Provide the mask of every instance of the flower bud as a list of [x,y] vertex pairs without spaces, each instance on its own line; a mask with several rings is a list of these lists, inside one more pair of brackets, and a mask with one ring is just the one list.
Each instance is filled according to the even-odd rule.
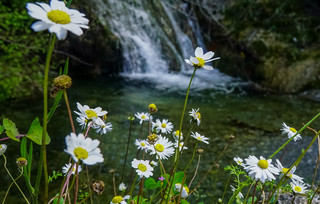
[[105,188],[105,185],[103,181],[92,181],[91,183],[91,187],[93,190],[94,191],[98,194],[101,195]]
[[132,121],[136,118],[134,116],[130,115],[128,118],[129,121]]
[[16,162],[19,167],[22,167],[27,165],[27,159],[23,157],[19,157],[21,158],[18,158]]
[[199,154],[203,154],[204,150],[202,149],[198,149],[195,151]]
[[153,144],[158,140],[158,136],[156,134],[152,134],[148,136],[148,142],[151,144]]
[[56,77],[53,81],[53,86],[58,88],[61,89],[66,89],[70,88],[72,84],[72,80],[71,77],[70,77],[67,75],[63,75]]
[[117,170],[115,169],[111,169],[110,168],[109,173],[113,174],[116,173]]
[[159,110],[158,109],[155,104],[151,103],[153,104],[149,104],[148,107],[148,109],[150,113],[155,113]]
[[0,155],[1,155],[6,151],[7,147],[7,145],[5,144],[0,144]]

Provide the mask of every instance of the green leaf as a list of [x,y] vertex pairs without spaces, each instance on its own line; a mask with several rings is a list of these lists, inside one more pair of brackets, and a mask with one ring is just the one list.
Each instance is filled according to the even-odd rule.
[[[58,199],[58,197],[53,200],[53,204],[58,204],[59,197]],[[64,200],[61,196],[59,203],[59,204],[63,204],[64,202]],[[56,194],[56,196],[59,196],[59,194]]]
[[18,129],[16,127],[15,123],[14,123],[8,119],[6,118],[4,118],[3,121],[3,125],[6,130],[5,133],[6,131],[7,136],[11,138],[11,139],[19,142],[19,139],[15,137],[19,135]]
[[[183,204],[189,204],[189,202],[184,199],[182,199],[180,203]],[[199,204],[200,204],[200,203],[199,202]]]
[[64,70],[63,74],[66,75],[68,75],[69,59],[69,57],[68,57],[65,63]]
[[2,134],[2,133],[5,128],[2,126],[0,126],[0,134]]
[[57,94],[57,96],[55,98],[54,103],[50,110],[48,114],[48,122],[47,120],[48,124],[50,120],[57,108],[62,97],[63,93],[63,92],[61,89]]
[[174,178],[173,182],[173,186],[177,183],[182,183],[183,182],[184,172],[182,171],[178,171],[180,172],[176,172]]
[[[32,123],[29,130],[27,134],[27,138],[31,139],[34,142],[39,145],[41,145],[42,141],[42,129],[43,129],[39,122],[39,118],[36,118]],[[48,133],[46,134],[45,143],[46,145],[50,143],[51,140],[48,134]]]
[[149,178],[145,180],[144,184],[145,184],[146,189],[153,189],[157,188],[157,184],[155,180],[153,178],[149,177]]

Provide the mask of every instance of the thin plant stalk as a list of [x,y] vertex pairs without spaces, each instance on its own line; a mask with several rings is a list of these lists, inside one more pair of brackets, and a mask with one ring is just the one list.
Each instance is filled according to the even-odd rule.
[[277,190],[281,186],[283,182],[282,181],[287,178],[286,177],[287,173],[289,173],[293,167],[294,166],[298,166],[298,165],[303,157],[304,157],[308,150],[312,145],[318,137],[320,133],[320,131],[318,131],[316,135],[315,135],[313,139],[308,146],[303,152],[288,170],[284,176],[282,178],[277,185],[274,192],[273,190],[272,193],[270,197],[267,201],[267,204],[269,203],[271,198]]
[[21,172],[19,176],[18,176],[15,180],[12,176],[10,172],[7,168],[6,166],[7,160],[4,154],[3,153],[4,161],[4,167],[8,174],[12,180],[12,182],[8,188],[4,198],[2,202],[2,204],[4,204],[7,196],[12,185],[15,184],[18,189],[28,204],[29,204],[29,201],[28,200],[21,189],[20,188],[18,184],[17,185],[16,180],[18,180],[23,174],[23,168],[21,168]]
[[[88,186],[90,186],[90,182],[89,173],[88,167],[86,164],[86,173]],[[92,192],[91,188],[89,188],[90,202],[92,204],[93,204]]]
[[320,187],[320,184],[314,192],[311,198],[308,203],[309,204],[311,204],[313,199],[318,191]]
[[70,107],[67,94],[67,92],[64,88],[63,93],[64,97],[68,112],[69,118],[71,125],[73,133],[77,134],[76,133],[75,131],[75,127],[74,125],[72,116]]
[[231,174],[230,174],[226,183],[223,194],[221,200],[222,198],[222,202],[224,198],[226,192],[231,178]]
[[313,188],[316,177],[318,166],[319,168],[320,153],[320,139],[318,135],[318,155],[315,169],[312,183],[311,188],[312,189]]
[[[246,196],[244,200],[244,202],[245,204],[248,197],[252,187],[254,183],[255,182],[252,182],[247,192]],[[230,202],[231,201],[227,202],[230,203]]]
[[320,113],[319,113],[306,124],[292,137],[285,143],[272,154],[268,159],[271,159],[273,157],[282,149],[291,141],[300,133],[306,128],[315,120],[320,116]]
[[137,204],[139,204],[140,196],[143,197],[143,189],[144,177],[142,177],[140,182],[139,189],[138,193]]
[[252,197],[252,204],[254,204],[254,199],[255,193],[257,186],[257,185],[259,181],[260,180],[257,180],[254,187]]
[[[200,162],[201,154],[198,155],[198,160],[197,165],[195,170],[194,175],[189,184],[188,187],[190,189],[192,183],[195,178],[196,177]],[[229,178],[230,180],[230,177]]]
[[46,59],[44,75],[43,90],[43,122],[42,141],[41,146],[40,157],[38,166],[38,170],[36,179],[35,190],[35,199],[37,203],[40,183],[42,171],[42,167],[43,167],[44,175],[45,190],[44,191],[44,203],[47,203],[48,197],[48,188],[49,184],[48,177],[47,165],[46,148],[45,140],[47,132],[48,106],[48,77],[51,58],[53,51],[56,39],[56,35],[52,35],[52,36],[49,47],[47,52]]
[[[127,143],[125,158],[123,165],[122,171],[121,182],[119,183],[122,183],[124,175],[126,164],[127,158],[129,147],[131,136],[132,130],[132,126],[133,120],[130,120],[129,133]],[[141,126],[142,128],[142,125]]]
[[194,149],[192,157],[188,164],[184,170],[185,173],[192,162],[194,158],[196,151],[197,146],[198,144],[198,140],[197,142]]
[[116,182],[115,173],[116,172],[112,173],[113,177],[113,184],[114,196],[118,195],[117,194],[116,189]]
[[129,202],[130,203],[132,195],[133,189],[134,191],[135,183],[137,178],[137,174],[131,186],[130,193],[129,192],[130,197]]
[[[186,108],[187,104],[187,102],[191,85],[193,79],[196,71],[197,70],[195,67],[189,83],[183,108],[181,117],[180,121],[179,132],[178,144],[180,144],[181,134],[183,121]],[[169,182],[166,187],[166,188],[169,187],[169,191],[168,194],[170,194],[171,189],[173,182],[174,179],[172,178],[171,180],[171,177],[175,177],[174,176],[177,166],[179,159],[180,154],[179,147],[178,145],[176,152],[175,160],[174,162],[174,166],[171,172],[168,182]],[[164,196],[162,196],[160,203],[162,203]],[[168,202],[168,199],[167,200]]]
[[79,182],[78,169],[80,161],[80,159],[76,164],[76,170],[75,174],[76,180],[76,186],[75,190],[74,203],[75,204],[77,203],[78,195],[78,185],[79,187],[78,182]]

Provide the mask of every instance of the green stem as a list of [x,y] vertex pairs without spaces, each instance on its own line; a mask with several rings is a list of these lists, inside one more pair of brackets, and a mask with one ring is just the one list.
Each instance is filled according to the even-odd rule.
[[318,131],[316,135],[314,137],[310,144],[308,146],[298,158],[288,170],[284,176],[282,178],[277,185],[275,189],[272,193],[269,199],[268,199],[266,204],[268,204],[270,201],[272,197],[277,190],[281,186],[283,182],[281,182],[285,179],[287,179],[287,172],[288,174],[295,165],[297,167],[303,157],[304,157],[308,150],[312,145],[315,141],[316,140],[320,133],[320,131]]
[[311,198],[308,203],[309,204],[311,204],[313,199],[320,187],[320,184],[314,192]]
[[315,120],[320,116],[320,113],[319,113],[306,124],[292,137],[277,150],[267,159],[271,159],[273,157],[282,149],[291,141],[301,132],[306,128]]
[[197,142],[194,149],[192,157],[188,164],[184,170],[185,173],[186,171],[192,162],[194,158],[196,150],[198,144],[198,140]]
[[[187,104],[188,97],[192,81],[194,77],[195,73],[197,69],[195,67],[189,83],[183,108],[181,117],[180,121],[179,132],[178,144],[180,144],[181,134],[183,121],[186,108]],[[168,182],[169,182],[166,187],[167,189],[168,185],[169,184],[169,189],[168,196],[170,193],[174,178],[170,178],[174,176],[178,163],[180,154],[179,147],[179,145],[176,150],[175,160],[174,162],[174,166],[171,172]],[[160,203],[162,203],[164,196],[163,196]],[[168,197],[169,199],[169,196]],[[167,200],[168,202],[168,199]]]
[[224,197],[226,192],[231,178],[231,174],[230,174],[226,183],[224,191],[221,199],[222,199],[223,202]]
[[135,183],[137,178],[137,174],[131,186],[130,192],[129,195],[130,195],[129,204],[131,201],[132,193],[135,187]]
[[47,131],[48,107],[48,76],[51,58],[53,51],[55,43],[56,37],[55,35],[52,35],[52,37],[48,51],[46,56],[46,60],[44,76],[43,89],[43,103],[44,107],[43,112],[43,123],[42,140],[40,156],[38,167],[37,178],[36,176],[35,195],[37,201],[38,199],[39,189],[42,171],[42,166],[43,164],[44,176],[45,189],[44,196],[44,203],[47,203],[48,197],[48,175],[47,166],[46,147],[45,140]]
[[23,168],[21,168],[21,172],[19,176],[15,179],[14,179],[9,171],[6,166],[7,161],[5,156],[3,153],[4,161],[5,159],[4,166],[4,167],[10,177],[13,181],[8,188],[4,198],[2,202],[2,204],[4,204],[7,196],[12,185],[15,184],[18,189],[28,204],[30,204],[28,200],[21,189],[20,188],[18,184],[16,182],[23,174]]
[[[125,158],[125,159],[123,164],[122,173],[120,184],[121,182],[122,184],[123,180],[125,169],[127,158],[129,147],[131,137],[132,127],[133,120],[130,120],[129,133],[127,143]],[[142,128],[142,125],[141,126]]]

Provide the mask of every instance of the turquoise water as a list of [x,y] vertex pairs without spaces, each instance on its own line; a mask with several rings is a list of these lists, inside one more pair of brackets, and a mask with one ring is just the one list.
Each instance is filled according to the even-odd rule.
[[[193,130],[210,138],[210,144],[201,144],[199,147],[204,149],[199,169],[199,173],[193,184],[195,186],[217,157],[227,143],[230,134],[236,137],[230,144],[225,153],[218,162],[220,167],[212,171],[199,189],[202,200],[215,202],[222,193],[228,174],[222,169],[229,164],[233,164],[233,157],[238,156],[244,158],[250,155],[263,156],[268,157],[287,140],[286,136],[282,135],[280,129],[283,121],[297,129],[301,127],[320,111],[320,104],[290,95],[269,95],[265,94],[253,95],[247,94],[238,87],[235,92],[229,93],[211,88],[191,90],[187,108],[187,112],[194,108],[200,108],[202,119],[200,126],[194,126]],[[113,131],[103,136],[98,135],[93,131],[89,132],[90,137],[101,140],[100,147],[105,158],[105,162],[101,166],[97,165],[89,168],[91,173],[91,179],[102,179],[106,184],[106,191],[103,195],[95,197],[97,203],[110,202],[112,189],[112,176],[108,173],[110,169],[117,169],[117,180],[119,184],[129,128],[128,116],[138,112],[147,111],[146,107],[150,103],[154,103],[160,108],[154,119],[167,119],[174,124],[174,130],[178,128],[185,95],[183,89],[172,91],[156,87],[159,85],[139,80],[126,80],[122,78],[86,81],[79,79],[75,80],[68,94],[72,110],[76,110],[76,102],[94,107],[100,106],[108,111],[108,119],[113,125]],[[49,124],[48,131],[52,141],[48,146],[48,160],[49,172],[60,170],[67,161],[69,156],[63,152],[65,148],[64,137],[72,132],[64,102],[63,101]],[[39,100],[33,99],[2,104],[0,108],[1,115],[7,117],[16,123],[20,133],[26,133],[33,119],[37,116],[41,118],[42,110],[41,97]],[[303,140],[298,142],[289,144],[284,157],[284,166],[290,165],[312,138],[313,133],[308,130],[302,133]],[[316,145],[310,150],[298,168],[296,174],[305,177],[307,181],[311,181],[317,153]],[[18,175],[14,161],[19,157],[18,144],[12,141],[6,141],[8,148],[6,154],[8,158],[8,166],[14,175]],[[135,120],[127,165],[127,177],[131,170],[130,163],[137,153],[133,144],[134,139],[139,137],[140,126],[139,121]],[[182,170],[191,156],[195,142],[190,139],[188,144],[190,148],[183,153],[180,164]],[[13,187],[10,192],[8,202],[12,202],[17,199],[18,191]],[[183,127],[184,132],[190,128],[190,117],[186,114]],[[55,194],[61,179],[51,184],[51,197]],[[10,183],[10,179],[4,176],[5,185],[1,185],[1,197]],[[195,160],[187,176],[187,183],[191,180],[195,167]],[[316,130],[320,123],[317,121],[311,125]],[[155,171],[154,179],[159,177],[159,172]],[[169,169],[171,160],[164,164]],[[1,168],[0,174],[5,176],[5,171]],[[193,196],[188,199],[195,201],[197,197]],[[77,133],[81,128],[76,124]],[[19,179],[22,186],[24,179]],[[36,165],[33,170],[36,174]],[[2,166],[4,160],[0,160]],[[74,120],[77,115],[73,114]]]

